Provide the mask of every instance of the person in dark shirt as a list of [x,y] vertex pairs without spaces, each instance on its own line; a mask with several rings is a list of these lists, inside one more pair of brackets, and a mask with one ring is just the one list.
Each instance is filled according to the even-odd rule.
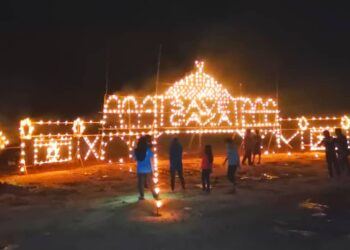
[[341,129],[340,128],[336,128],[338,129],[335,129],[336,138],[335,139],[335,146],[337,150],[337,155],[339,167],[340,167],[342,171],[348,171],[348,174],[350,174],[350,168],[348,160],[348,142],[346,136],[343,134]]
[[256,164],[260,164],[261,162],[261,152],[262,138],[258,129],[256,130],[255,131],[254,141],[253,158],[253,165],[255,162],[255,158],[257,154],[258,156],[258,163]]
[[174,138],[171,143],[169,153],[170,166],[171,184],[171,188],[173,192],[175,189],[175,182],[176,172],[181,182],[182,188],[185,189],[185,181],[183,175],[182,153],[182,146],[179,141],[178,138]]
[[254,145],[254,139],[251,133],[251,130],[249,129],[247,129],[244,137],[242,145],[244,150],[244,155],[242,161],[242,165],[245,165],[247,159],[249,165],[252,165],[252,156]]
[[327,130],[326,129],[323,133],[324,137],[319,146],[321,146],[321,145],[325,147],[325,153],[326,161],[328,166],[329,176],[332,177],[333,177],[333,171],[335,171],[337,176],[341,175],[340,174],[340,171],[336,155],[335,144],[335,139],[331,136],[329,131]]

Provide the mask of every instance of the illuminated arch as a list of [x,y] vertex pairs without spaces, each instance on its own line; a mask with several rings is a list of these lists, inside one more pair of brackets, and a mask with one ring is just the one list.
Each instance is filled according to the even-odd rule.
[[123,112],[130,113],[137,113],[138,109],[138,103],[135,97],[133,96],[126,96],[122,101],[121,105],[121,109]]
[[109,96],[105,103],[104,108],[104,113],[117,113],[120,107],[120,101],[117,95],[112,95],[110,96]]

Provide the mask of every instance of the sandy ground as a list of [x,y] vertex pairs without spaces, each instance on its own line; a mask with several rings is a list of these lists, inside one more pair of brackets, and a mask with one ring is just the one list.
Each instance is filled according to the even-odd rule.
[[230,194],[231,186],[226,177],[226,168],[221,165],[223,157],[215,157],[216,167],[212,176],[213,188],[211,194],[204,194],[200,188],[199,159],[185,159],[184,164],[187,189],[182,192],[178,183],[176,192],[169,192],[169,179],[166,161],[160,161],[160,184],[164,206],[160,209],[161,216],[156,217],[154,203],[149,194],[146,201],[137,202],[135,173],[128,170],[135,165],[108,164],[29,174],[25,176],[0,176],[0,209],[0,249],[194,249],[350,249],[350,179],[345,177],[334,180],[328,178],[324,162],[310,154],[295,154],[291,156],[278,154],[265,157],[262,165],[250,168],[244,167],[239,171],[238,190],[236,194]]

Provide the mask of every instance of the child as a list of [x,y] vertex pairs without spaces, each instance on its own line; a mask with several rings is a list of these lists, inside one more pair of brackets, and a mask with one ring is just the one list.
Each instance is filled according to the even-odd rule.
[[202,171],[202,187],[203,191],[210,192],[210,174],[212,173],[213,163],[213,156],[212,149],[211,145],[206,145],[204,149],[204,153],[202,157],[201,167]]
[[226,157],[224,162],[223,164],[224,166],[228,160],[228,167],[227,176],[229,180],[233,185],[233,191],[231,192],[235,193],[236,189],[235,175],[237,170],[240,166],[240,158],[237,145],[234,143],[232,139],[228,139],[226,142],[227,144],[227,157]]

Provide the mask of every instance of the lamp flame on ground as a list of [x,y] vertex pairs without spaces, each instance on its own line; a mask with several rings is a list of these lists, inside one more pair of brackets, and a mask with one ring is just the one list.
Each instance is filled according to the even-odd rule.
[[159,211],[159,210],[162,206],[162,204],[163,206],[162,201],[158,200],[156,202],[156,216],[160,216]]
[[162,204],[163,206],[162,201],[158,200],[157,200],[156,203],[156,205],[158,209],[161,208]]

